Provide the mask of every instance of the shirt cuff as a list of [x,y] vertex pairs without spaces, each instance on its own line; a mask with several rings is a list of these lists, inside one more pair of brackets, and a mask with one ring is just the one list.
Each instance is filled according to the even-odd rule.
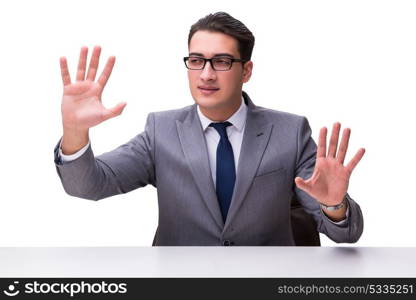
[[58,152],[62,162],[69,162],[74,160],[78,158],[84,154],[90,145],[90,144],[89,140],[88,143],[76,153],[70,155],[66,155],[62,153],[61,146],[62,141],[61,141]]

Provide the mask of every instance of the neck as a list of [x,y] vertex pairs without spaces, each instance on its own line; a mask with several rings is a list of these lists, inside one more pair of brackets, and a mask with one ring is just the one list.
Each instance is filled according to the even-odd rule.
[[217,122],[223,122],[230,118],[240,107],[241,103],[241,95],[238,101],[234,101],[233,104],[228,106],[229,107],[208,108],[200,106],[199,107],[203,115],[212,121]]

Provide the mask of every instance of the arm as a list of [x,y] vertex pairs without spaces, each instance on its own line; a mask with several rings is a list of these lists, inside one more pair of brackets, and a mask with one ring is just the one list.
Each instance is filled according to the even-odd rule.
[[[60,160],[58,145],[55,149],[55,160],[58,173],[62,181],[64,188],[68,194],[79,197],[96,200],[117,194],[126,192],[149,183],[155,184],[153,168],[152,148],[153,118],[149,116],[145,132],[137,136],[129,142],[110,152],[94,158],[91,146],[79,157],[72,161],[64,163]],[[89,143],[89,128],[97,125],[106,120],[119,115],[125,107],[126,103],[121,103],[110,109],[105,108],[101,101],[101,95],[110,75],[115,62],[115,57],[110,57],[99,79],[94,82],[98,67],[100,51],[100,47],[95,47],[92,56],[87,75],[86,71],[86,65],[88,48],[81,49],[76,78],[76,82],[71,83],[66,60],[63,56],[60,61],[62,78],[64,86],[64,94],[62,100],[62,112],[63,134],[61,142],[61,149],[63,154],[70,155],[77,152]]]
[[[358,205],[347,193],[348,183],[352,170],[361,158],[364,153],[364,149],[360,149],[350,163],[344,167],[343,164],[347,148],[349,135],[349,130],[345,130],[337,156],[335,155],[338,142],[338,136],[340,124],[335,124],[329,147],[328,156],[326,153],[326,129],[322,129],[319,140],[318,151],[311,135],[311,131],[307,120],[304,118],[298,132],[298,156],[295,182],[297,186],[295,190],[301,203],[304,207],[306,211],[313,215],[318,224],[318,231],[323,233],[336,242],[356,242],[362,234],[363,226],[363,219],[361,211]],[[340,210],[334,212],[319,208],[321,203],[330,206],[337,205],[343,201],[346,201],[346,206]],[[342,224],[337,224],[333,223],[341,220],[345,220]],[[346,216],[346,209],[348,206],[348,216]],[[309,178],[306,180],[301,178]]]
[[127,143],[119,147],[114,150],[95,157],[90,145],[87,149],[80,157],[72,161],[64,163],[60,163],[59,158],[59,142],[55,149],[56,168],[65,190],[69,194],[73,196],[94,200],[98,200],[121,193],[125,193],[148,184],[156,185],[154,166],[154,119],[153,114],[149,114],[146,125],[145,131],[135,137]]
[[101,48],[97,47],[94,48],[87,74],[86,73],[86,67],[88,48],[82,47],[80,55],[75,83],[71,81],[66,59],[65,57],[61,57],[60,62],[62,79],[64,87],[61,107],[63,131],[62,146],[62,152],[67,155],[73,154],[85,146],[89,140],[89,129],[99,124],[104,121],[114,117],[120,115],[127,103],[121,103],[110,109],[105,108],[100,100],[105,86],[111,74],[115,61],[115,57],[110,57],[101,75],[96,82],[95,79],[98,67]]

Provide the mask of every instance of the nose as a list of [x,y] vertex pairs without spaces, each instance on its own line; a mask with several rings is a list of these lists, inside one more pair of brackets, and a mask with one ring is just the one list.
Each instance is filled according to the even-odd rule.
[[216,72],[212,67],[210,62],[208,60],[207,63],[205,65],[204,69],[201,70],[200,76],[201,80],[206,81],[214,81],[216,78]]

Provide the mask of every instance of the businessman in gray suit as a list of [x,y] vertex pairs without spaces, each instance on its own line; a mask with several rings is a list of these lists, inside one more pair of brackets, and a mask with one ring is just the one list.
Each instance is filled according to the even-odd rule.
[[344,165],[350,133],[350,129],[344,129],[339,143],[340,124],[335,122],[327,148],[327,128],[321,128],[317,147],[311,136],[311,130],[305,117],[256,106],[242,87],[251,77],[253,65],[251,58],[255,38],[244,24],[227,14],[220,12],[203,17],[191,27],[188,39],[189,55],[183,59],[188,70],[189,87],[195,104],[180,109],[149,114],[144,132],[112,151],[95,157],[89,139],[89,129],[110,118],[120,115],[127,103],[121,103],[110,109],[103,107],[101,96],[115,62],[115,57],[109,58],[100,77],[95,82],[101,47],[95,47],[87,70],[87,48],[82,47],[75,82],[71,81],[66,60],[63,56],[60,61],[64,90],[62,104],[63,137],[55,149],[55,163],[65,191],[72,196],[95,200],[127,192],[150,184],[157,188],[159,209],[159,221],[153,245],[295,245],[291,220],[291,202],[296,199],[308,216],[312,217],[317,230],[336,242],[356,242],[362,234],[363,219],[360,207],[347,193],[350,175],[364,154],[364,149],[359,150],[348,164]]

